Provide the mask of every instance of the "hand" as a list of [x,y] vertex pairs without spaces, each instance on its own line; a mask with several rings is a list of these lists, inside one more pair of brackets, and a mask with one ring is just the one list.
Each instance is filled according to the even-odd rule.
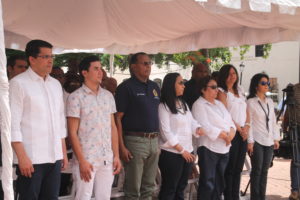
[[275,140],[274,143],[274,148],[275,150],[279,149],[280,146],[279,141]]
[[205,134],[205,132],[203,128],[199,127],[196,129],[196,134],[200,136],[206,135]]
[[93,168],[92,163],[91,165],[88,161],[84,160],[80,162],[79,163],[80,175],[81,179],[85,181],[85,182],[89,182],[90,181],[92,177],[91,173],[93,170]]
[[62,162],[61,171],[63,171],[67,169],[68,165],[68,159],[67,155],[64,155]]
[[196,161],[195,160],[195,156],[187,151],[184,151],[182,154],[183,157],[188,163]]
[[254,143],[248,143],[247,149],[250,157],[251,156],[253,155],[253,149]]
[[129,150],[124,146],[125,147],[121,147],[120,150],[121,159],[126,162],[129,162],[133,157]]
[[23,157],[18,159],[18,163],[21,174],[22,175],[26,177],[31,178],[32,176],[32,172],[33,174],[34,170],[31,160],[26,156]]
[[248,137],[249,129],[249,125],[248,127],[247,125],[243,127],[241,132],[240,133],[240,134],[243,139],[243,141],[246,141]]
[[119,174],[122,168],[122,165],[120,160],[119,157],[114,157],[113,164],[113,168],[114,172],[113,170],[113,175]]
[[229,145],[231,141],[229,137],[228,136],[227,132],[223,131],[219,134],[219,136],[218,137],[224,140],[226,144],[227,147]]

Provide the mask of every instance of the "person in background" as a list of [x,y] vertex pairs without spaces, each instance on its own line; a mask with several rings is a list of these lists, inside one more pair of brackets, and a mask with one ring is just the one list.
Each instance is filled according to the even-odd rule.
[[225,178],[226,182],[225,186],[224,197],[225,200],[239,200],[240,188],[241,173],[243,169],[246,154],[247,150],[247,143],[248,133],[250,126],[250,119],[247,110],[246,98],[243,91],[241,87],[238,86],[238,80],[239,80],[236,68],[232,65],[228,64],[222,67],[219,72],[218,85],[219,87],[218,98],[225,106],[231,115],[236,127],[237,131],[231,143],[229,154],[229,161],[225,173]]
[[212,77],[208,76],[200,80],[199,90],[201,97],[198,98],[193,105],[192,112],[194,117],[205,131],[205,135],[199,137],[199,147],[197,151],[198,155],[198,161],[200,172],[199,182],[197,196],[197,200],[219,200],[224,190],[225,184],[224,176],[226,167],[229,159],[229,149],[231,145],[231,142],[235,135],[236,128],[230,114],[222,102],[217,100],[218,89],[217,82]]
[[251,79],[249,90],[249,94],[247,104],[250,116],[250,127],[248,141],[248,151],[250,155],[252,168],[250,177],[251,183],[251,187],[250,196],[251,200],[265,200],[267,181],[268,170],[270,166],[273,156],[273,150],[279,148],[279,141],[280,137],[279,130],[276,119],[275,112],[274,104],[271,98],[266,97],[266,93],[268,92],[270,83],[267,74],[259,73],[254,75]]
[[159,167],[161,172],[162,182],[159,197],[160,200],[184,200],[184,190],[187,184],[189,176],[191,172],[193,162],[195,161],[195,157],[192,153],[193,149],[192,142],[192,136],[200,137],[198,135],[204,135],[204,131],[199,127],[201,127],[193,117],[188,107],[188,106],[182,98],[184,87],[184,83],[182,78],[179,73],[168,73],[165,77],[163,81],[161,93],[161,101],[158,112],[159,112],[160,136],[159,141],[161,149],[161,152],[159,160]]
[[28,63],[25,55],[12,55],[14,56],[10,56],[7,60],[7,64],[8,78],[10,80],[17,75],[27,70],[28,66]]
[[65,76],[64,72],[60,67],[56,66],[55,65],[52,69],[51,74],[50,72],[50,76],[51,76],[59,81],[61,84],[63,86],[65,82]]
[[199,87],[199,81],[205,77],[209,75],[209,70],[207,66],[199,62],[200,63],[193,63],[192,76],[190,80],[185,83],[185,88],[183,96],[184,101],[185,100],[189,107],[191,109],[194,102],[198,99],[200,95],[198,85]]

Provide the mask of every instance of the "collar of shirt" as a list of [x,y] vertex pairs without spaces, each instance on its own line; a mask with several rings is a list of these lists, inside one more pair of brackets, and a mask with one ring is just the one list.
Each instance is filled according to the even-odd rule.
[[214,100],[215,104],[212,103],[208,101],[203,97],[201,95],[200,100],[200,102],[205,103],[211,105],[216,105],[216,100]]
[[43,79],[44,78],[40,76],[35,72],[33,71],[31,67],[29,67],[27,71],[31,79],[38,81],[43,80],[41,81],[50,81],[51,78],[49,74],[47,75],[46,76],[45,80]]
[[95,93],[88,87],[84,84],[82,84],[82,87],[83,91],[87,93],[88,94],[96,95],[96,96],[100,94],[100,85],[98,89],[97,94]]
[[131,78],[132,80],[139,83],[144,85],[148,85],[149,81],[149,79],[145,82],[140,81],[137,77],[136,79],[136,76],[133,75]]

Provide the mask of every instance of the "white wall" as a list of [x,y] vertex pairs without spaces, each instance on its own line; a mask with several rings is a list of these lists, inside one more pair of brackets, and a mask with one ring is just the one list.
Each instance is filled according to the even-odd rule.
[[[299,83],[299,42],[283,42],[279,43],[272,44],[272,48],[269,56],[266,60],[260,57],[255,57],[255,47],[251,45],[250,51],[246,54],[244,62],[245,68],[243,74],[243,80],[242,85],[246,91],[248,91],[251,77],[255,74],[263,71],[267,73],[270,78],[277,77],[278,86],[279,92],[279,99],[283,98],[282,97],[282,89],[286,87],[288,83]],[[239,51],[233,51],[232,64],[239,70],[240,60]]]

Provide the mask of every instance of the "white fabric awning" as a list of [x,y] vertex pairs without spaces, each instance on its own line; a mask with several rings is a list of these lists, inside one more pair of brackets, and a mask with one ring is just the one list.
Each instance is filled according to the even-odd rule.
[[[246,44],[259,44],[283,41],[300,40],[300,15],[300,0],[242,0],[196,0],[91,0],[87,1],[69,0],[53,0],[49,1],[29,0],[24,1],[16,0],[2,0],[3,4],[5,37],[5,44],[7,48],[24,49],[24,45],[31,39],[41,39],[49,41],[57,47],[68,49],[91,49],[104,48],[104,52],[126,54],[141,51],[152,53],[164,52],[171,53],[195,50],[202,48],[209,48],[229,46],[236,46]],[[284,10],[290,14],[282,14]]]

